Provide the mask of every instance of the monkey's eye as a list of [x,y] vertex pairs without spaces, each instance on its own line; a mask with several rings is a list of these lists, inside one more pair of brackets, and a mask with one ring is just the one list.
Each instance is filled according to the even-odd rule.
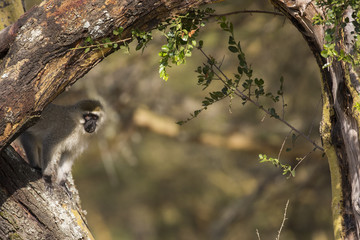
[[86,122],[90,120],[98,120],[99,118],[100,117],[96,115],[91,113],[87,113],[89,114],[84,114],[83,117]]

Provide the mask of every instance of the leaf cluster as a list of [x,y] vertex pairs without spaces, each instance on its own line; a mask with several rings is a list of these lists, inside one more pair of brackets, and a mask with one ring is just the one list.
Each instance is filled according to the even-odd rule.
[[[230,78],[221,71],[221,62],[216,61],[213,57],[209,56],[202,50],[203,46],[203,41],[200,40],[197,48],[206,56],[207,60],[203,65],[198,67],[194,72],[198,73],[197,80],[198,78],[197,84],[203,87],[203,91],[214,81],[219,81],[223,83],[221,89],[210,92],[208,96],[202,101],[202,108],[193,112],[187,120],[178,122],[181,125],[191,120],[199,115],[202,111],[207,109],[211,105],[228,97],[232,100],[234,96],[240,97],[243,101],[244,106],[249,101],[259,101],[260,97],[265,97],[271,99],[274,103],[278,102],[283,95],[283,78],[280,79],[280,88],[275,95],[270,92],[266,92],[264,87],[265,81],[260,78],[253,77],[253,71],[251,67],[247,62],[245,55],[241,47],[240,41],[235,40],[233,24],[226,19],[226,17],[218,17],[218,23],[221,29],[229,34],[228,43],[227,47],[230,52],[235,55],[238,62],[236,70],[238,70],[233,74],[233,78]],[[275,108],[269,108],[267,111],[270,117],[279,118],[279,116],[276,112]],[[260,105],[256,105],[260,108],[264,107]]]
[[[342,61],[356,65],[360,65],[360,59],[359,55],[360,51],[360,40],[359,36],[360,32],[360,2],[357,0],[317,0],[317,4],[321,7],[325,9],[325,13],[322,17],[319,13],[313,19],[313,23],[316,25],[323,25],[326,27],[324,39],[325,39],[325,43],[323,47],[323,51],[321,53],[322,57],[331,59],[324,67],[328,67],[332,62],[333,60]],[[353,43],[354,45],[354,53],[352,54],[345,53],[343,49],[339,50],[335,49],[337,44],[341,38],[343,30],[348,24],[352,24],[353,28],[350,34],[354,37]],[[344,14],[350,9],[349,8],[353,9],[353,11],[350,18]]]
[[137,44],[135,48],[136,51],[140,50],[144,51],[147,45],[147,43],[153,39],[152,37],[152,33],[150,32],[141,31],[137,29],[136,29],[132,31],[132,38],[137,40]]
[[138,30],[139,29],[132,30],[132,36],[129,38],[123,39],[122,35],[124,28],[120,26],[119,28],[113,30],[111,38],[109,37],[98,40],[94,40],[89,35],[84,41],[85,46],[74,48],[77,49],[85,49],[85,53],[95,49],[102,51],[102,49],[112,48],[115,49],[123,49],[129,53],[129,43],[133,40],[137,40],[137,44],[135,48],[136,51],[140,50],[144,51],[148,42],[152,40],[152,36],[151,32],[147,32]]
[[[286,105],[284,101],[284,78],[280,77],[280,84],[279,88],[275,94],[265,90],[265,80],[253,76],[253,71],[250,64],[247,61],[244,53],[241,47],[240,41],[235,40],[233,24],[224,17],[220,17],[217,22],[222,30],[229,34],[227,47],[230,52],[235,55],[238,62],[236,71],[230,79],[221,69],[222,62],[218,62],[215,58],[209,56],[204,52],[203,47],[204,43],[200,40],[197,47],[203,54],[207,60],[202,66],[198,66],[195,71],[197,74],[197,84],[203,87],[203,90],[207,89],[214,81],[221,82],[222,86],[216,90],[209,92],[209,94],[202,102],[202,107],[192,113],[187,120],[178,122],[178,124],[183,124],[198,116],[202,111],[207,109],[211,105],[226,98],[232,99],[237,96],[241,98],[244,104],[249,102],[264,112],[269,116],[279,120],[290,128],[300,136],[303,136],[315,146],[314,151],[316,149],[323,150],[317,144],[284,120],[284,114]],[[295,176],[295,169],[306,156],[302,158],[298,158],[299,163],[294,167],[280,162],[279,158],[270,158],[263,154],[259,154],[260,162],[270,162],[277,167],[281,168],[284,175]],[[280,117],[274,106],[266,108],[260,103],[261,97],[272,100],[273,105],[282,100],[282,116]],[[293,147],[298,136],[292,133],[292,145]],[[291,148],[287,148],[286,151],[291,151]]]
[[259,157],[260,163],[268,162],[272,164],[276,167],[281,169],[283,175],[288,175],[290,178],[290,176],[295,177],[295,168],[294,168],[290,165],[281,163],[279,159],[275,158],[267,157],[267,155],[263,154],[259,154]]
[[158,26],[158,30],[160,30],[166,38],[167,43],[162,46],[159,53],[160,59],[159,73],[161,78],[167,80],[169,76],[166,70],[172,64],[180,65],[186,62],[186,57],[190,57],[193,49],[197,45],[196,38],[201,27],[204,27],[207,18],[214,10],[208,8],[204,10],[191,10],[186,14],[182,16],[178,16],[168,20]]
[[121,35],[124,29],[122,27],[118,27],[120,28],[113,30],[113,35],[117,38],[116,40],[112,40],[109,38],[104,38],[99,40],[95,40],[91,37],[89,36],[84,40],[85,46],[81,47],[77,47],[76,49],[85,49],[85,53],[86,53],[94,49],[103,50],[101,49],[111,48],[115,48],[115,49],[120,47],[120,43],[126,44],[126,41],[125,41],[121,39]]

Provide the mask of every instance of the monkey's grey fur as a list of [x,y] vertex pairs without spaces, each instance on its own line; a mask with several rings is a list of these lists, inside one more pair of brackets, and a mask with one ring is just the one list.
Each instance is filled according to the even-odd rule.
[[49,104],[43,111],[40,119],[36,124],[25,131],[20,137],[20,141],[24,149],[31,166],[41,169],[44,180],[51,186],[53,182],[64,186],[68,175],[70,173],[73,162],[83,151],[87,145],[88,139],[92,133],[96,130],[103,120],[103,108],[99,101],[93,100],[83,100],[73,105],[67,106],[62,106],[53,104]]

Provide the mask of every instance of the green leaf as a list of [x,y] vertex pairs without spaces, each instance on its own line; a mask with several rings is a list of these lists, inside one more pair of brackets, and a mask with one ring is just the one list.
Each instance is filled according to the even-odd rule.
[[143,46],[143,42],[139,42],[136,47],[136,49],[135,47],[136,51],[140,50]]
[[234,53],[239,52],[238,48],[234,46],[229,46],[228,49],[232,52]]
[[228,44],[231,45],[235,45],[236,43],[233,36],[229,36],[229,39]]
[[262,154],[259,154],[259,157],[260,163],[265,162],[267,160],[267,156]]
[[203,40],[200,40],[199,42],[199,46],[197,47],[202,48],[203,46]]
[[330,42],[333,41],[333,36],[329,34],[325,34],[325,37],[324,38],[326,42]]
[[90,36],[86,38],[85,41],[86,42],[92,44],[93,44],[93,40]]
[[205,100],[203,101],[202,102],[202,106],[206,106],[210,105],[210,102],[206,100]]
[[325,58],[329,57],[329,52],[326,50],[322,50],[321,53],[320,53],[323,58]]
[[184,35],[184,37],[183,35],[181,39],[185,42],[189,41],[188,40],[188,35]]
[[169,48],[168,45],[164,45],[161,47],[161,51],[164,52],[169,52]]
[[279,118],[279,115],[277,114],[275,109],[274,108],[270,108],[268,109],[270,116],[270,117]]
[[240,66],[246,67],[247,63],[246,62],[245,57],[243,53],[239,53],[241,54],[238,54],[238,58]]
[[90,47],[86,48],[84,52],[86,53],[90,51]]
[[180,125],[180,126],[184,124],[186,122],[184,121],[179,121],[175,123],[179,125]]
[[186,50],[185,57],[191,57],[192,56],[192,52],[188,50],[187,52]]
[[228,28],[227,24],[223,22],[220,24],[220,26],[223,30],[227,30]]
[[202,110],[198,110],[194,111],[194,112],[193,116],[196,117],[200,114]]
[[262,79],[255,78],[254,81],[257,86],[262,86],[264,84],[264,80]]
[[229,88],[225,87],[220,91],[225,95],[226,95],[228,91],[228,89]]

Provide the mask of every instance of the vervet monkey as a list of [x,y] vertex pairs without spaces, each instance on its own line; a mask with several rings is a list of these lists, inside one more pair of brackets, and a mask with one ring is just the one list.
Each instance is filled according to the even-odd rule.
[[47,188],[51,189],[53,181],[54,182],[66,188],[66,180],[74,161],[83,151],[87,147],[88,139],[97,129],[101,124],[104,117],[103,108],[100,102],[95,100],[83,100],[73,105],[65,106],[50,104],[43,111],[40,119],[36,124],[25,131],[20,137],[20,141],[24,149],[31,166],[35,168],[40,168],[44,179],[47,184]]

